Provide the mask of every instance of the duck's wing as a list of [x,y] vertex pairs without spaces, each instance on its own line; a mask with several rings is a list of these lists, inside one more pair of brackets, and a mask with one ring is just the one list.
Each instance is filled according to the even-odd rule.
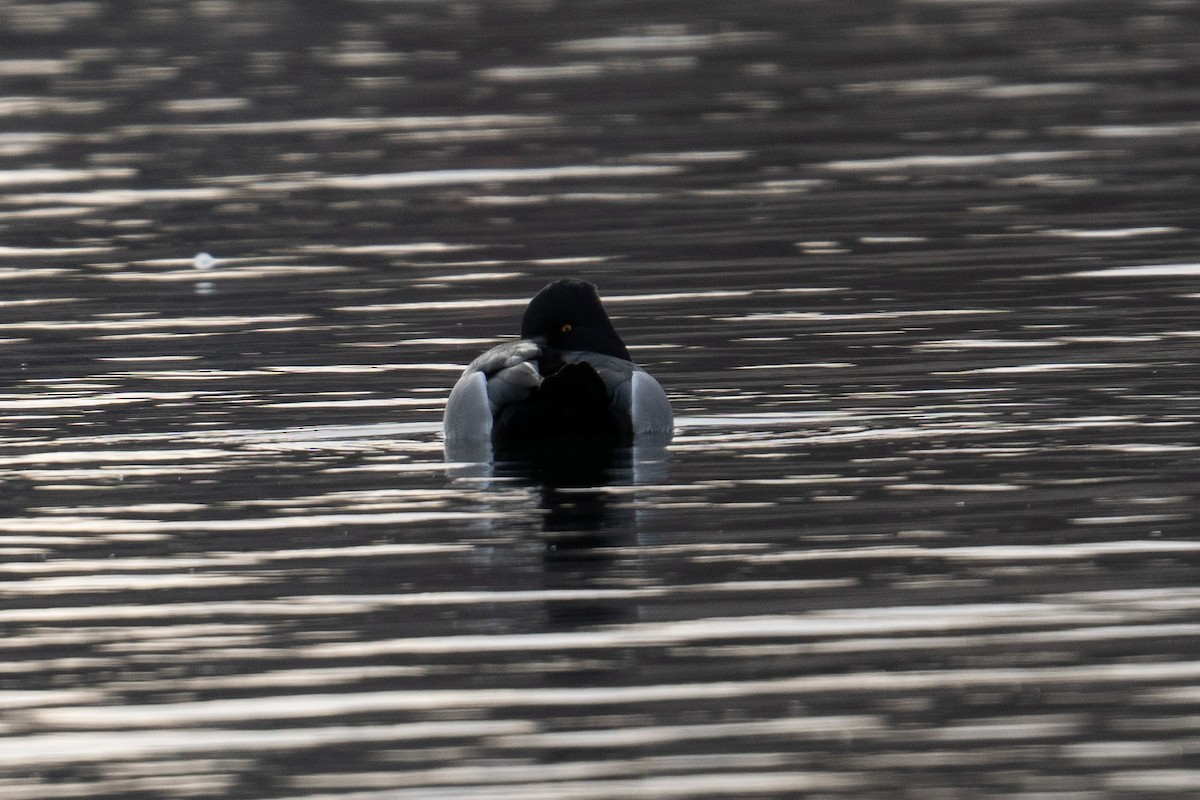
[[563,354],[563,360],[569,362],[588,362],[604,382],[608,390],[612,408],[623,417],[627,414],[630,421],[632,436],[649,435],[670,437],[673,431],[673,416],[667,395],[656,379],[642,368],[625,359],[588,352],[571,352]]
[[488,378],[505,369],[518,365],[523,362],[536,361],[542,352],[541,346],[536,342],[529,340],[521,339],[498,345],[486,351],[475,359],[466,369],[464,375],[473,371],[481,372]]
[[456,383],[447,402],[443,423],[443,429],[446,440],[486,440],[490,438],[494,419],[499,410],[505,406],[525,399],[541,381],[537,360],[542,351],[537,343],[525,339],[495,346],[482,354],[469,365]]

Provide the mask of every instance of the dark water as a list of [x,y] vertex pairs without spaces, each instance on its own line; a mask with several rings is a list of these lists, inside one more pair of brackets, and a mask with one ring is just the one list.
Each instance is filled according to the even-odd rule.
[[[7,377],[0,399],[0,797],[593,798],[760,797],[1069,798],[1193,796],[1200,784],[1198,449],[1200,13],[1192,2],[396,3],[6,2],[0,5],[0,344]],[[543,464],[445,464],[438,430],[443,402],[462,364],[515,329],[526,298],[561,274],[593,279],[633,352],[668,388],[679,423],[672,446]]]

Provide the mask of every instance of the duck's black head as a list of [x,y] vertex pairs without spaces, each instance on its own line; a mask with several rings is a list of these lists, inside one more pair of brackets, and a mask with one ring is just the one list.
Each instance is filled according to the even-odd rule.
[[561,279],[548,284],[530,301],[522,320],[521,337],[525,339],[539,339],[549,347],[569,351],[589,351],[630,360],[627,348],[615,330],[602,305],[595,286],[585,281],[574,279]]

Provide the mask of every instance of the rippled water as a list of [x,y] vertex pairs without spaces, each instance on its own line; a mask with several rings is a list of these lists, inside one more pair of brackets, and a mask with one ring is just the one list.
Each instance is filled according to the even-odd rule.
[[[4,3],[0,4],[0,337],[9,379],[0,392],[0,796],[360,798],[979,797],[1189,797],[1200,784],[1200,542],[1197,538],[1197,134],[1200,130],[1200,17],[1192,3],[556,3]],[[544,462],[446,463],[438,427],[448,388],[474,354],[514,333],[527,298],[562,274],[593,279],[634,354],[668,388],[678,421],[671,446]]]

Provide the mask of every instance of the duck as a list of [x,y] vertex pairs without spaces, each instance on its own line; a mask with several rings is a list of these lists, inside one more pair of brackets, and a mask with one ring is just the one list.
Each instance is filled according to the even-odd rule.
[[628,350],[604,309],[596,285],[581,279],[567,278],[552,281],[534,296],[523,313],[519,339],[492,347],[469,363],[449,394],[443,418],[443,434],[448,447],[458,444],[542,444],[575,439],[627,447],[636,441],[651,440],[661,444],[670,439],[673,429],[673,416],[667,394],[656,379],[632,361]]

